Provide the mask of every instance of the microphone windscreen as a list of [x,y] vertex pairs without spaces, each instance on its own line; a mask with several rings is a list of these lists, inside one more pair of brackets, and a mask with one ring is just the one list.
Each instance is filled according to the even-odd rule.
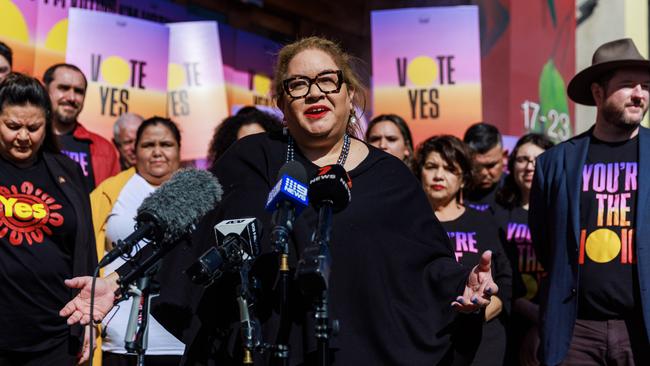
[[145,198],[137,211],[136,222],[153,220],[156,225],[157,239],[166,243],[176,241],[186,234],[192,226],[197,224],[199,220],[219,203],[224,192],[217,179],[208,171],[193,169],[181,169],[149,196]]
[[295,161],[290,161],[284,164],[280,169],[278,173],[278,179],[279,181],[285,174],[295,179],[304,184],[307,184],[307,174],[305,169],[303,165],[297,161],[293,160]]
[[309,200],[317,210],[325,204],[330,204],[334,212],[338,212],[344,209],[348,205],[351,200],[351,193],[352,181],[346,170],[340,164],[333,164],[320,168],[315,177],[310,180],[308,190]]

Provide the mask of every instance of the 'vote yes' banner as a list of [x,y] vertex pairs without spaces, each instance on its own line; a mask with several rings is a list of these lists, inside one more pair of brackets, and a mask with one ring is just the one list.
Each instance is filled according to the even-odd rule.
[[106,137],[112,135],[113,124],[119,115],[129,112],[139,114],[145,117],[157,116],[167,116],[167,75],[169,51],[169,28],[164,25],[143,20],[111,14],[78,9],[69,9],[69,18],[66,62],[77,65],[89,79],[84,108],[78,120],[88,128]]
[[373,83],[373,115],[391,113],[398,114],[409,123],[415,145],[434,134],[451,134],[461,137],[468,126],[481,120],[481,91],[480,48],[478,8],[474,6],[461,6],[373,11],[371,15]]

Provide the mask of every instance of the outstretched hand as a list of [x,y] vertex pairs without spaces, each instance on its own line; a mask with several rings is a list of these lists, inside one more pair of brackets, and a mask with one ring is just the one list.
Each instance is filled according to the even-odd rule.
[[[80,289],[78,294],[60,310],[59,315],[63,317],[67,317],[67,324],[71,325],[78,323],[85,325],[90,322],[90,304],[92,277],[88,276],[72,278],[65,281],[65,285],[70,288],[76,289]],[[105,278],[97,278],[95,288],[95,293],[93,315],[94,322],[100,322],[112,308],[116,297],[115,292],[118,287],[117,280],[118,276],[112,274]]]
[[470,313],[475,312],[486,306],[490,303],[490,297],[498,292],[498,287],[493,280],[491,270],[491,260],[492,252],[488,250],[482,254],[478,265],[473,268],[468,277],[465,287],[463,295],[457,297],[451,305],[456,311],[464,313]]

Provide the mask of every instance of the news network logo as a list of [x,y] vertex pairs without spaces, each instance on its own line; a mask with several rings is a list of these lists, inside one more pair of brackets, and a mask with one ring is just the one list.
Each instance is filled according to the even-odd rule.
[[289,177],[285,177],[287,178],[283,179],[284,183],[283,191],[295,198],[299,200],[305,204],[307,204],[308,188],[301,183]]

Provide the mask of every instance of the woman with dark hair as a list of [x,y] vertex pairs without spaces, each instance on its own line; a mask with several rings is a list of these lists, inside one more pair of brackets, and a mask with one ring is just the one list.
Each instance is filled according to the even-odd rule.
[[410,167],[413,155],[413,144],[410,130],[406,122],[400,116],[393,114],[383,114],[372,119],[368,125],[366,132],[366,142],[371,145],[389,153],[403,161]]
[[[508,261],[503,251],[496,224],[490,214],[466,207],[461,203],[463,187],[471,182],[472,176],[471,154],[467,146],[457,137],[449,135],[441,135],[429,138],[418,147],[414,165],[416,174],[426,194],[432,209],[446,231],[458,262],[469,267],[475,266],[479,261],[481,253],[486,250],[493,251],[493,273],[500,290],[499,296],[493,296],[490,304],[478,314],[459,316],[452,327],[452,350],[448,355],[451,365],[488,365],[501,366],[504,359],[506,344],[506,306],[509,302],[509,297],[511,282],[511,273]],[[484,322],[483,333],[467,334],[467,329]]]
[[85,360],[90,353],[85,348],[81,357],[84,329],[79,326],[69,326],[58,315],[58,309],[71,299],[71,291],[63,284],[66,278],[91,274],[97,263],[90,217],[90,205],[84,176],[76,163],[59,153],[52,127],[52,113],[49,95],[38,80],[21,74],[10,74],[0,85],[0,202],[3,208],[0,217],[0,365],[41,365],[45,364],[68,365],[76,364],[80,357]]
[[[335,42],[312,36],[285,46],[278,54],[273,93],[287,123],[286,133],[256,135],[237,141],[217,162],[213,170],[224,190],[223,199],[216,209],[205,217],[193,237],[192,250],[196,258],[216,244],[214,224],[227,219],[257,217],[266,229],[261,237],[261,252],[250,271],[260,284],[253,314],[259,318],[264,343],[284,338],[289,348],[253,354],[256,364],[270,364],[269,354],[288,357],[286,365],[315,365],[317,357],[329,358],[332,365],[437,364],[446,353],[450,343],[445,328],[454,316],[453,309],[468,313],[488,304],[490,296],[497,289],[491,277],[489,252],[484,254],[480,265],[472,269],[458,266],[448,245],[447,235],[433,215],[415,178],[403,163],[351,136],[356,132],[355,107],[361,105],[364,89],[350,63],[350,57]],[[281,312],[277,305],[279,290],[275,292],[279,258],[271,242],[272,214],[264,209],[269,193],[278,180],[278,173],[288,161],[301,164],[309,176],[346,169],[352,182],[336,187],[350,191],[352,198],[346,208],[332,215],[330,252],[332,264],[328,279],[328,316],[341,322],[340,331],[330,339],[329,349],[318,348],[316,337],[330,331],[317,324],[310,297],[301,293],[299,281],[289,283],[289,321],[279,325]],[[225,274],[206,289],[199,287],[184,307],[191,321],[176,330],[185,334],[187,347],[184,362],[189,365],[230,365],[243,363],[242,324],[236,298],[242,294],[239,274]],[[290,249],[288,264],[293,271],[306,248],[313,248],[312,237],[318,221],[318,210],[308,206],[293,222],[288,245]],[[71,322],[90,320],[87,308],[90,278],[76,278],[67,283],[72,287],[81,289],[79,296],[61,311]],[[100,319],[113,302],[116,283],[103,278],[97,285],[95,316]],[[176,278],[186,278],[180,265],[171,265],[179,256],[167,256],[164,263],[177,272]],[[175,300],[183,290],[170,289]],[[183,315],[166,318],[171,329],[171,323]],[[465,332],[480,332],[478,327]],[[186,287],[198,287],[188,282]]]
[[267,132],[276,132],[282,129],[281,123],[277,118],[254,107],[248,106],[241,109],[236,115],[225,118],[220,125],[215,128],[214,134],[208,152],[208,162],[211,171],[215,163],[232,144],[238,140],[246,136],[258,133]]
[[[98,257],[102,257],[113,249],[113,244],[131,234],[136,223],[137,210],[144,199],[170,178],[180,167],[180,157],[181,135],[177,125],[170,119],[159,117],[153,117],[143,121],[137,131],[135,141],[136,162],[134,166],[102,182],[91,194],[94,227],[97,244]],[[132,298],[109,314],[104,323],[104,336],[102,344],[102,365],[107,366],[126,366],[136,364],[137,356],[127,353],[124,342]],[[185,346],[158,323],[155,319],[151,317],[148,329],[148,341],[145,357],[145,364],[153,366],[167,366],[178,365]],[[125,263],[125,259],[119,258],[104,267],[104,274],[108,276]],[[147,243],[143,241],[139,245],[143,248]],[[133,254],[137,251],[134,247]]]
[[505,249],[511,264],[513,275],[512,317],[509,337],[510,343],[508,356],[514,364],[530,366],[539,364],[536,357],[539,340],[537,327],[539,311],[539,287],[546,274],[541,264],[537,261],[528,226],[528,210],[529,198],[535,167],[536,158],[546,150],[553,146],[551,140],[542,134],[531,133],[519,138],[508,160],[508,167],[510,174],[506,177],[503,187],[496,193],[497,206],[495,214],[500,226]]

